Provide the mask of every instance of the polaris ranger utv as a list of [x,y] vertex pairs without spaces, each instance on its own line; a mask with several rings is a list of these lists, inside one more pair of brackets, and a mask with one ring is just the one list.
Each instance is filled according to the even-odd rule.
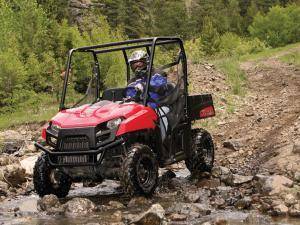
[[[100,182],[104,179],[112,179],[119,180],[126,194],[134,194],[151,195],[156,189],[158,178],[158,169],[183,160],[191,173],[212,170],[214,159],[214,145],[210,134],[203,129],[192,129],[192,123],[196,120],[207,118],[216,115],[211,94],[193,95],[188,95],[187,61],[182,40],[176,37],[154,37],[78,48],[70,50],[64,76],[64,83],[59,111],[42,130],[43,141],[34,145],[43,152],[35,164],[33,179],[36,192],[41,196],[53,194],[63,198],[68,195],[72,182],[78,182],[91,181]],[[149,59],[144,93],[140,94],[137,98],[126,98],[125,92],[128,81],[132,78],[128,57],[129,52],[138,49],[144,49],[148,53]],[[151,90],[150,84],[153,68],[162,70],[169,83],[170,90],[167,95],[156,102],[159,108],[168,107],[169,111],[165,114],[161,114],[159,110],[151,108],[148,103],[153,100],[149,94]],[[107,58],[102,57],[106,54],[110,54],[110,60],[114,61],[113,53],[117,53],[124,63],[124,81],[119,80],[122,74],[109,73],[107,69]],[[103,72],[117,77],[114,81],[124,87],[108,88],[105,84]],[[162,139],[162,119],[168,121],[165,130],[165,137]],[[89,66],[83,63],[89,56],[91,60]],[[89,75],[83,72],[89,70]],[[101,62],[106,59],[106,64]],[[165,55],[168,51],[172,53]]]

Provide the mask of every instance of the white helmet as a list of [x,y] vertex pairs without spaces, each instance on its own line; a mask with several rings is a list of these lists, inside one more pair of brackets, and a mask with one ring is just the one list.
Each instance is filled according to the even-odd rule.
[[130,64],[136,61],[145,61],[147,64],[149,60],[149,55],[147,54],[148,53],[142,50],[137,50],[135,51],[134,51],[131,55],[128,60],[129,65]]

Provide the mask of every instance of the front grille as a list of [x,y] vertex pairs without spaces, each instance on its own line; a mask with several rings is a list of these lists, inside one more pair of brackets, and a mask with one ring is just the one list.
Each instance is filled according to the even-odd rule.
[[89,161],[89,157],[88,155],[85,155],[81,156],[59,156],[58,159],[58,163],[61,164],[75,164],[88,163]]
[[64,151],[82,151],[89,150],[89,141],[88,137],[84,136],[72,136],[70,137],[66,137],[62,139],[61,144],[61,150]]

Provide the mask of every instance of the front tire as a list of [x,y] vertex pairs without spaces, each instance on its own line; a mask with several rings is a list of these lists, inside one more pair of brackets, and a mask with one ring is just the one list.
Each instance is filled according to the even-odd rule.
[[55,171],[55,184],[52,180],[50,176],[54,174],[53,172],[55,169],[50,166],[47,155],[43,153],[38,159],[36,162],[34,167],[33,180],[35,190],[40,197],[42,197],[49,194],[53,194],[60,198],[63,198],[67,196],[69,192],[72,183],[70,178],[64,173],[60,171]]
[[195,129],[193,131],[191,147],[192,147],[192,152],[190,156],[185,160],[186,165],[190,172],[193,174],[201,172],[211,172],[214,162],[214,147],[213,140],[209,132],[203,129]]
[[135,144],[129,148],[129,152],[125,157],[122,164],[122,168],[120,180],[123,188],[126,193],[130,195],[149,195],[153,194],[157,185],[158,179],[158,164],[154,153],[148,146],[140,144]]

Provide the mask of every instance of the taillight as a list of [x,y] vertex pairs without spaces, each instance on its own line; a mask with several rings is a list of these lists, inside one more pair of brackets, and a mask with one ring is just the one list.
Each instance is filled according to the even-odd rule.
[[215,116],[215,110],[213,106],[212,105],[207,107],[206,107],[200,111],[200,118],[204,118],[211,117]]

